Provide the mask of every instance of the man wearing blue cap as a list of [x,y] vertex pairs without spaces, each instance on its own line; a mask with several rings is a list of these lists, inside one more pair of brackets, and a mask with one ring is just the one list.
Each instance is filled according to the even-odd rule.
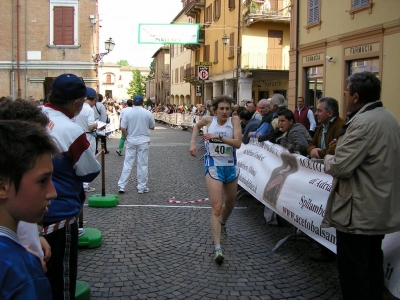
[[121,121],[121,129],[122,133],[126,138],[127,145],[123,169],[120,178],[118,182],[119,192],[121,194],[125,192],[125,188],[129,180],[134,163],[137,155],[137,189],[139,194],[148,193],[149,189],[147,185],[148,179],[148,158],[150,138],[149,136],[150,130],[154,130],[155,124],[154,118],[150,112],[142,107],[143,103],[143,97],[137,94],[133,99],[133,108],[126,113]]
[[75,299],[75,294],[77,271],[78,243],[78,225],[76,220],[85,200],[85,193],[83,187],[83,182],[91,182],[97,177],[100,171],[100,165],[94,156],[84,130],[72,120],[82,109],[87,91],[84,82],[73,74],[62,74],[53,81],[48,101],[42,109],[49,119],[47,130],[58,146],[61,154],[57,157],[52,157],[53,169],[52,180],[58,196],[51,200],[51,205],[48,213],[44,215],[42,232],[51,247],[52,254],[50,259],[47,263],[47,275],[52,288],[53,299]]

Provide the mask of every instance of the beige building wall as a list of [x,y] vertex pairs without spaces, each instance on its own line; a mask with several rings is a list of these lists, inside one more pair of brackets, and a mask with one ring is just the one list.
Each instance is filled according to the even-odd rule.
[[[381,1],[375,1],[370,5],[358,10],[351,10],[351,1],[320,1],[320,23],[314,26],[308,26],[307,22],[308,10],[307,1],[297,1],[293,4],[299,8],[299,16],[295,15],[291,22],[296,23],[298,18],[299,23],[298,30],[298,56],[294,56],[296,44],[291,50],[292,58],[298,63],[291,67],[296,67],[296,71],[291,72],[290,89],[293,95],[306,96],[306,105],[311,107],[315,106],[317,99],[323,96],[333,97],[339,101],[341,117],[346,117],[346,104],[343,94],[345,90],[345,79],[355,70],[363,70],[367,67],[372,66],[369,70],[375,72],[382,82],[382,89],[381,98],[385,106],[393,112],[400,121],[400,109],[395,96],[397,92],[397,82],[400,75],[400,64],[398,52],[400,45],[400,1],[395,0]],[[312,97],[309,89],[311,85],[312,81],[317,92]],[[295,108],[295,96],[289,102],[289,108]]]
[[[98,24],[91,26],[89,15],[97,16],[96,0],[65,1],[61,0],[57,2],[47,0],[19,1],[19,26],[17,26],[17,0],[1,0],[2,20],[0,34],[0,80],[0,86],[1,94],[18,96],[18,87],[22,98],[33,96],[37,99],[44,98],[49,91],[52,80],[59,75],[65,73],[73,73],[82,78],[88,86],[97,88],[96,65],[93,61],[92,54],[97,53],[98,29]],[[75,45],[67,46],[53,46],[51,33],[52,27],[52,20],[51,16],[52,4],[63,5],[75,5],[76,28]]]

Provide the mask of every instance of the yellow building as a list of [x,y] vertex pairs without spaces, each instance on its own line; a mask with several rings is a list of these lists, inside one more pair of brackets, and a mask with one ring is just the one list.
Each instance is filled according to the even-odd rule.
[[[193,51],[191,64],[185,67],[186,81],[191,82],[193,90],[200,85],[202,93],[194,99],[192,90],[192,103],[202,103],[218,95],[224,94],[231,95],[238,104],[253,100],[257,103],[259,99],[271,97],[273,93],[282,93],[286,98],[289,82],[290,8],[290,1],[285,0],[187,0],[183,2],[185,14],[192,17],[196,23],[201,23],[201,31],[199,45],[185,45]],[[208,63],[208,78],[202,81],[198,74],[198,63]]]
[[306,1],[294,0],[292,8],[290,58],[289,108],[294,109],[296,98],[304,95],[307,107],[315,107],[317,99],[326,96],[332,97],[338,100],[340,105],[340,113],[342,117],[346,117],[346,104],[343,94],[345,90],[345,79],[351,74],[362,71],[370,71],[376,74],[382,81],[382,89],[381,98],[385,107],[392,111],[400,121],[400,106],[398,102],[398,85],[400,74],[400,56],[397,51],[400,47],[400,0],[354,0],[330,1],[312,0]]

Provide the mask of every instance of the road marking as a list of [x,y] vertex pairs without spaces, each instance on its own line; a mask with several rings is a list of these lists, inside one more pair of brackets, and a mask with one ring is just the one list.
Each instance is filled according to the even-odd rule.
[[[139,205],[116,205],[119,207],[153,207],[170,208],[189,208],[206,209],[211,209],[211,207],[199,206],[186,206],[178,205],[180,206],[162,205],[143,205],[137,204]],[[247,207],[236,207],[233,209],[247,209]],[[83,204],[86,206],[88,206],[88,204]]]

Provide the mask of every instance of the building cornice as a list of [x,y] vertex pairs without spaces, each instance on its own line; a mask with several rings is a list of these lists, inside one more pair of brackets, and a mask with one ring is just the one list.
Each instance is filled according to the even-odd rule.
[[[79,62],[67,61],[63,62],[57,61],[20,61],[20,69],[25,69],[48,70],[68,70],[72,69],[77,70],[96,70],[97,64],[92,62]],[[0,61],[0,69],[17,69],[17,63],[10,61]]]

